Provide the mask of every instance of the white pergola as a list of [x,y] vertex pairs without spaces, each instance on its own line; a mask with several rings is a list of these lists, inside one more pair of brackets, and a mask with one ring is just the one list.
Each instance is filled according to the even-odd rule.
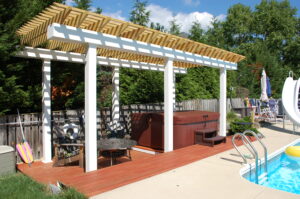
[[[164,152],[173,151],[173,116],[175,96],[174,74],[179,73],[185,74],[190,67],[207,66],[220,69],[220,129],[219,134],[225,136],[226,132],[226,70],[237,70],[237,63],[245,58],[237,54],[179,37],[108,17],[60,4],[55,3],[33,19],[20,28],[17,33],[21,39],[21,43],[27,46],[17,55],[21,57],[43,59],[43,158],[43,162],[50,162],[52,157],[51,150],[51,60],[85,64],[85,105],[84,109],[85,119],[85,150],[86,172],[97,170],[97,161],[96,96],[97,91],[96,86],[97,65],[105,65],[113,67],[113,94],[112,104],[113,120],[119,121],[119,68],[121,67],[164,72]],[[41,45],[45,48],[37,48]]]

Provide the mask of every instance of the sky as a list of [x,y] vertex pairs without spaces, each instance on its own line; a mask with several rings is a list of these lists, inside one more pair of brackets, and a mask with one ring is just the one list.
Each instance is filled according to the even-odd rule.
[[[255,8],[255,5],[259,4],[261,0],[148,0],[147,8],[150,12],[150,21],[154,22],[158,22],[168,28],[170,21],[175,19],[180,26],[182,31],[187,33],[194,21],[198,21],[205,30],[211,27],[211,22],[214,16],[221,21],[226,18],[227,10],[233,5],[239,3],[249,6],[253,9]],[[109,16],[123,20],[128,21],[129,19],[129,15],[134,3],[134,0],[92,0],[92,11],[99,7],[103,9],[103,15]],[[291,6],[298,9],[297,16],[300,16],[300,0],[290,0]],[[66,0],[67,5],[73,5],[73,0]]]

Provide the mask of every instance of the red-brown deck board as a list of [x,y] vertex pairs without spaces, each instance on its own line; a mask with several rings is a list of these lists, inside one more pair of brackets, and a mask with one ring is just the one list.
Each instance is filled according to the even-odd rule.
[[25,174],[42,183],[56,183],[57,180],[67,185],[71,186],[88,196],[96,195],[116,188],[128,184],[171,170],[207,157],[214,155],[232,148],[231,141],[227,137],[227,142],[216,145],[214,147],[199,145],[190,146],[169,152],[156,155],[151,155],[135,151],[132,152],[133,161],[126,161],[126,159],[121,160],[126,162],[109,167],[103,167],[103,163],[107,165],[109,161],[99,160],[100,164],[100,169],[89,173],[84,173],[82,169],[77,166],[53,167],[51,163],[46,164],[39,162],[34,162],[30,168],[28,165],[22,164],[18,165],[18,169]]

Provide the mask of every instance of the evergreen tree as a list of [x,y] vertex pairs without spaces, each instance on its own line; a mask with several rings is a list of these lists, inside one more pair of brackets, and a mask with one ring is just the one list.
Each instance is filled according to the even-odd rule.
[[[16,35],[16,30],[46,7],[53,3],[53,0],[46,0],[42,1],[36,0],[12,0],[10,1],[0,1],[0,67],[0,114],[11,113],[16,113],[16,109],[19,108],[21,112],[28,111],[36,111],[41,110],[41,61],[33,60],[28,60],[17,58],[14,56],[17,50],[16,46],[19,45],[19,40]],[[63,1],[55,1],[60,3]]]
[[224,30],[223,22],[218,21],[215,17],[212,22],[212,27],[208,29],[207,33],[206,31],[207,43],[210,45],[221,48],[226,49],[228,49],[228,45],[227,45]]
[[[120,96],[122,104],[147,103],[159,102],[163,101],[163,73],[159,72],[138,70],[134,69],[128,69],[122,68],[120,72],[120,88],[121,92]],[[130,21],[134,23],[139,25],[146,26],[149,22],[150,12],[146,10],[147,1],[141,2],[143,1],[136,0],[132,10],[130,14]]]
[[76,7],[80,9],[86,10],[90,10],[91,4],[91,0],[74,0],[75,4],[75,8]]
[[100,14],[104,11],[100,8],[98,6],[95,12],[96,13]]
[[166,32],[166,30],[164,26],[159,23],[157,23],[151,22],[150,24],[150,28],[163,32]]
[[180,35],[180,26],[181,25],[177,24],[175,17],[173,20],[169,22],[170,24],[170,28],[169,33],[175,35]]
[[189,29],[189,34],[188,38],[194,41],[201,42],[201,43],[205,43],[206,41],[206,36],[204,31],[201,27],[201,24],[198,22],[193,22],[193,24],[190,30]]
[[149,23],[150,11],[146,11],[147,1],[144,1],[136,0],[134,4],[133,8],[130,14],[130,21],[136,24],[140,25],[145,26]]

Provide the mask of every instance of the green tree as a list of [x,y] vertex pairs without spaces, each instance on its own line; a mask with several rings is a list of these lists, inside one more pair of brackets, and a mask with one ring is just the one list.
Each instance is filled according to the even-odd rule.
[[189,29],[189,34],[188,38],[194,41],[201,42],[201,43],[205,43],[207,39],[205,33],[205,31],[201,28],[201,24],[200,23],[196,21],[197,22],[193,22],[193,24],[190,30]]
[[155,103],[163,101],[163,72],[145,71],[137,71],[134,69],[121,69],[121,77],[120,79],[122,83],[121,92],[124,90],[126,92],[121,94],[121,100],[123,104],[147,103]]
[[130,21],[136,24],[140,25],[145,26],[149,23],[150,11],[146,11],[147,1],[144,1],[136,0],[134,4],[133,8],[130,14]]
[[194,68],[188,69],[188,73],[185,75],[176,75],[176,83],[177,81],[176,90],[176,100],[179,101],[191,99],[199,99],[218,98],[219,96],[219,70],[217,69],[206,67],[198,67]]
[[226,20],[223,24],[225,37],[227,39],[226,43],[232,47],[236,47],[244,43],[246,43],[252,40],[253,13],[250,7],[249,6],[245,6],[241,4],[236,4],[231,7],[230,7],[228,11]]
[[[10,1],[0,1],[0,67],[0,114],[11,113],[16,113],[16,109],[19,108],[22,112],[27,111],[36,111],[41,109],[41,62],[34,60],[26,60],[14,57],[17,50],[16,47],[19,43],[19,40],[16,35],[16,31],[19,27],[41,11],[42,10],[54,2],[53,0],[46,0],[42,1],[36,0],[14,0]],[[63,1],[55,1],[60,3]]]
[[254,22],[253,26],[255,35],[257,39],[260,39],[266,42],[266,44],[271,51],[274,52],[280,53],[288,40],[290,40],[297,32],[297,23],[296,12],[296,8],[292,8],[288,0],[281,1],[269,0],[262,0],[260,4],[256,6],[256,10],[254,12]]
[[224,31],[225,31],[223,26],[223,22],[218,21],[215,17],[212,22],[212,27],[208,29],[207,33],[206,31],[207,43],[210,45],[225,49],[228,49],[228,45],[227,45]]
[[[120,71],[120,93],[121,103],[124,104],[147,103],[159,102],[163,101],[163,73],[159,72],[139,70],[133,69],[128,69],[122,68]],[[147,1],[142,2],[138,0],[136,0],[132,10],[130,14],[130,21],[136,24],[146,26],[149,22],[150,12],[146,10]],[[160,28],[164,27],[153,23],[152,28]]]
[[91,4],[91,0],[74,0],[75,4],[75,8],[76,7],[80,9],[86,10],[90,10]]
[[95,13],[101,14],[103,11],[101,8],[97,7]]
[[293,71],[297,74],[300,75],[300,36],[297,35],[296,37],[289,41],[285,47],[284,46],[283,56],[283,60],[286,65],[290,66]]
[[151,22],[150,24],[150,28],[163,32],[166,32],[166,30],[164,26],[159,23],[157,23]]
[[170,34],[176,35],[180,35],[180,26],[181,25],[177,24],[175,17],[173,20],[169,22],[170,26],[169,31]]

